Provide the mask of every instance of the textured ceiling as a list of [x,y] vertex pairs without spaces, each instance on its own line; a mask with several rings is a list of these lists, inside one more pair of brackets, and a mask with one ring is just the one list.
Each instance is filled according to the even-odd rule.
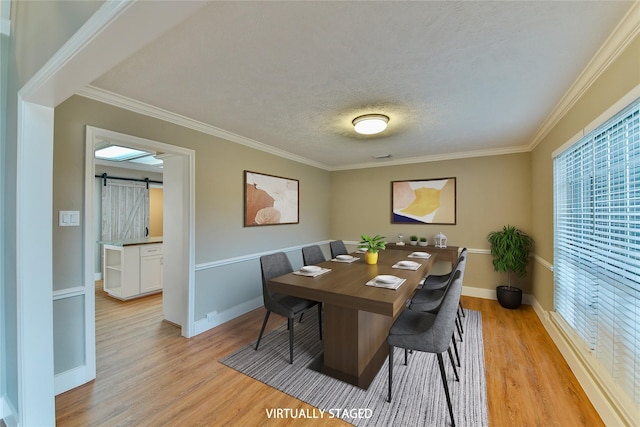
[[[430,156],[445,156],[481,150],[523,148],[530,144],[541,126],[634,2],[600,1],[546,2],[302,2],[214,2],[92,83],[94,87],[136,100],[308,159],[330,169],[373,162],[372,156],[390,154],[392,161]],[[382,113],[390,116],[389,129],[379,136],[362,137],[354,133],[350,120],[363,113]]]

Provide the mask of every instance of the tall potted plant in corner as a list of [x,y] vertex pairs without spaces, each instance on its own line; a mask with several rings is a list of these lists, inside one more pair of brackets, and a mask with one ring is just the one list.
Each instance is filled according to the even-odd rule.
[[376,264],[378,259],[378,251],[386,249],[386,244],[384,240],[384,237],[377,235],[373,237],[363,234],[361,237],[361,241],[358,247],[360,248],[364,248],[368,251],[365,254],[365,262],[368,264]]
[[507,272],[507,286],[497,286],[496,290],[499,303],[505,308],[514,309],[520,306],[522,299],[522,289],[510,285],[512,273],[521,278],[526,277],[529,258],[529,253],[534,243],[533,239],[524,232],[514,226],[506,225],[502,230],[490,232],[487,237],[490,244],[494,270],[498,272]]

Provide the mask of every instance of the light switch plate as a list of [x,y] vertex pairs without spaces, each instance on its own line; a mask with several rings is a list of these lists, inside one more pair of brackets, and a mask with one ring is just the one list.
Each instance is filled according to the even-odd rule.
[[59,226],[80,226],[80,216],[79,211],[59,211]]

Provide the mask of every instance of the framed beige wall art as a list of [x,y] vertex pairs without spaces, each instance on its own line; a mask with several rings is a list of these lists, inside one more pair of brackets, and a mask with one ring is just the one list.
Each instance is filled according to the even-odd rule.
[[244,227],[269,225],[290,224],[299,224],[299,184],[298,180],[244,170]]
[[456,225],[456,178],[450,176],[449,178],[397,181],[392,181],[392,217],[391,222],[395,224],[433,224]]

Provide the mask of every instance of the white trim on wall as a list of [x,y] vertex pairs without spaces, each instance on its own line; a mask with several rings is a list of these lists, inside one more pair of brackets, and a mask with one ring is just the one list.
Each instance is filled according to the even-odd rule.
[[477,157],[528,152],[532,151],[575,104],[602,74],[623,52],[633,40],[640,30],[640,2],[634,4],[606,41],[562,98],[537,131],[531,142],[527,145],[508,147],[497,149],[481,150],[434,156],[427,156],[391,161],[383,164],[372,162],[334,167],[302,157],[268,145],[177,114],[91,85],[77,91],[77,95],[176,124],[278,156],[329,171],[335,171],[410,164]]
[[570,331],[566,330],[562,327],[563,319],[553,311],[545,311],[535,299],[532,304],[540,320],[567,363],[589,399],[605,424],[609,426],[639,426],[640,413],[633,414],[628,411],[635,405],[624,402],[617,401],[614,393],[608,392],[609,386],[588,361],[592,357],[587,351],[582,349],[579,340],[572,339]]
[[195,267],[195,271],[200,271],[213,268],[259,259],[261,256],[277,252],[290,252],[300,250],[304,247],[314,244],[321,245],[329,244],[330,240],[323,241],[310,243],[283,248],[275,249],[267,251],[252,253],[240,256],[198,264]]
[[533,150],[571,109],[593,84],[605,71],[624,51],[640,32],[640,2],[636,2],[631,8],[612,33],[559,102],[540,127],[529,146],[529,150]]
[[249,147],[300,163],[323,169],[328,169],[327,165],[290,153],[246,137],[235,134],[216,127],[133,99],[89,85],[88,86],[76,92],[77,95],[136,113],[144,115],[200,132]]

